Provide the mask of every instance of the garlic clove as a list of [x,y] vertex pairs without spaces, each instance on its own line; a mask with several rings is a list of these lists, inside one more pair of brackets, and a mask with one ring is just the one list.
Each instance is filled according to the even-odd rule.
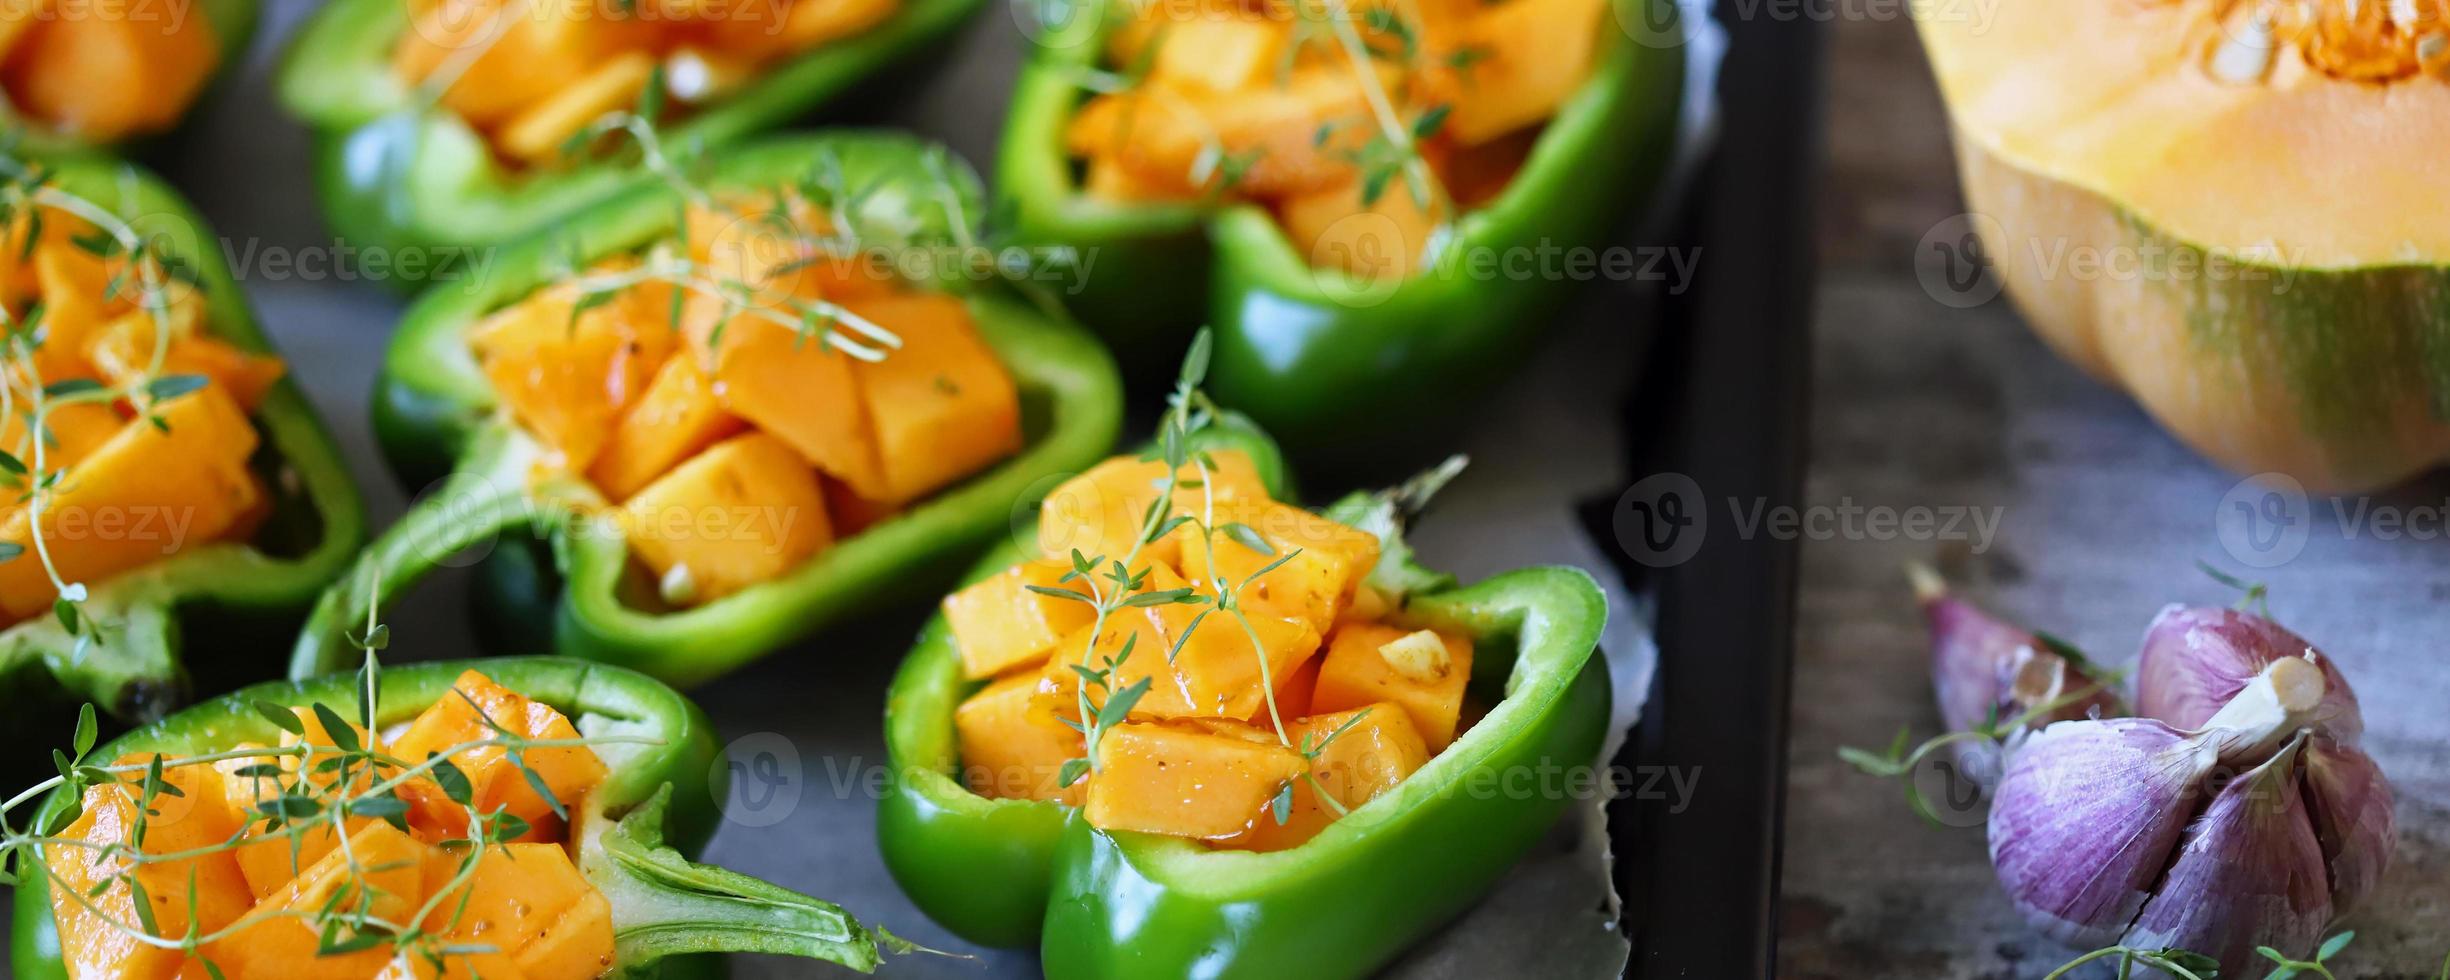
[[2218,760],[2212,736],[2183,733],[2151,718],[2112,718],[2057,723],[2034,734],[2011,758],[1996,792],[1989,820],[1990,851],[1997,876],[2017,909],[2036,929],[2059,941],[2086,946],[2105,946],[2124,933],[2145,905],[2194,809],[2198,782]]
[[1944,724],[1952,731],[1973,730],[1994,721],[2017,719],[2041,707],[2064,701],[2034,720],[2034,727],[2056,721],[2125,713],[2120,699],[2108,683],[2034,633],[2000,619],[1949,593],[1943,581],[1927,567],[1909,564],[1907,571],[1926,617],[1932,640],[1932,669],[1935,692]]
[[2305,738],[2299,736],[2267,761],[2226,784],[2188,829],[2166,876],[2122,942],[2141,949],[2180,948],[2212,957],[2221,963],[2221,976],[2245,976],[2262,960],[2254,948],[2267,945],[2292,956],[2309,956],[2334,912],[2328,876],[2296,773]]
[[2329,689],[2316,722],[2317,728],[2350,745],[2362,736],[2362,718],[2357,699],[2332,660],[2295,633],[2266,618],[2235,609],[2212,607],[2189,607],[2174,604],[2164,608],[2146,631],[2136,667],[2136,711],[2184,730],[2201,727],[2271,663],[2284,658],[2304,657],[2322,666]]
[[2374,761],[2361,750],[2319,733],[2308,740],[2301,773],[2307,806],[2328,872],[2336,913],[2346,914],[2369,895],[2390,864],[2396,844],[2393,789]]

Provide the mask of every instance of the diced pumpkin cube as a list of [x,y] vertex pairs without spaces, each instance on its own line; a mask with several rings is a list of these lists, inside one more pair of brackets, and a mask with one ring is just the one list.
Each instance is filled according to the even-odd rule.
[[[1041,503],[1038,542],[1042,556],[1065,561],[1074,549],[1088,556],[1120,561],[1140,534],[1146,510],[1160,496],[1167,471],[1163,462],[1118,455],[1057,486]],[[1243,498],[1266,499],[1266,488],[1249,456],[1236,450],[1222,450],[1209,454],[1215,465],[1203,486],[1198,466],[1184,466],[1174,500],[1174,514],[1195,513],[1207,501],[1225,502]],[[1170,539],[1150,544],[1140,553],[1143,559],[1170,564],[1179,558],[1179,546]]]
[[829,347],[820,336],[810,336],[757,315],[738,311],[724,319],[721,302],[693,296],[687,323],[693,350],[712,368],[716,393],[726,409],[793,448],[805,462],[847,482],[863,496],[880,500],[888,497],[865,403],[850,357]]
[[836,301],[890,290],[890,271],[877,268],[863,255],[835,255],[828,249],[845,249],[855,243],[837,239],[831,214],[796,193],[777,191],[731,197],[712,206],[693,205],[686,211],[685,235],[694,260],[708,267],[718,282],[735,282],[749,287],[755,304],[769,310],[786,311],[796,302],[824,299]]
[[[1211,593],[1230,583],[1244,608],[1273,616],[1301,619],[1323,633],[1330,629],[1362,580],[1375,566],[1380,548],[1376,537],[1301,508],[1265,500],[1240,499],[1213,508],[1213,526],[1205,529],[1194,523],[1176,528],[1184,574],[1195,586]],[[1254,535],[1268,550],[1255,550],[1242,538]]]
[[[1113,691],[1125,690],[1144,677],[1152,680],[1148,690],[1130,709],[1133,718],[1209,717],[1233,719],[1253,718],[1265,705],[1263,677],[1269,682],[1290,676],[1320,648],[1319,634],[1304,622],[1248,613],[1249,633],[1234,618],[1215,614],[1200,620],[1198,610],[1188,605],[1170,604],[1146,607],[1128,607],[1109,613],[1091,662],[1101,667],[1107,658],[1120,658],[1108,686]],[[1041,676],[1040,696],[1051,696],[1059,708],[1070,703],[1079,680],[1070,667],[1080,662],[1091,631],[1086,626],[1059,644]],[[1102,706],[1107,692],[1091,689],[1089,702]],[[1160,591],[1173,586],[1152,580],[1151,590]]]
[[517,160],[533,164],[559,159],[565,144],[601,116],[634,106],[657,67],[657,58],[642,49],[621,52],[566,82],[565,86],[520,110],[503,124],[495,139],[504,153]]
[[1082,735],[1030,706],[1039,680],[1034,672],[1022,672],[998,679],[963,701],[955,712],[964,781],[973,793],[992,798],[1053,799],[1077,807],[1087,790],[1083,782],[1063,787],[1060,777],[1065,762],[1083,756]]
[[[52,405],[46,412],[43,427],[45,435],[41,462],[46,472],[73,467],[104,446],[126,424],[110,406],[93,402],[70,402]],[[13,413],[0,417],[0,451],[7,451],[29,466],[35,462],[35,434],[31,427],[30,414],[21,403]],[[22,490],[0,477],[0,512],[14,505]]]
[[[93,889],[130,868],[127,858],[84,847],[53,843],[44,849],[51,876],[50,901],[59,929],[60,952],[70,976],[165,978],[181,975],[189,959],[178,951],[142,943],[85,909],[72,894],[121,923],[138,922],[133,891],[123,880],[96,894]],[[151,901],[151,913],[161,936],[174,938],[185,934],[192,922],[201,933],[219,930],[244,915],[253,902],[232,856],[224,850],[177,860],[134,865],[133,875]],[[163,781],[179,793],[154,796],[141,850],[151,855],[209,849],[233,836],[240,824],[224,802],[217,772],[207,765],[164,766]],[[143,777],[134,774],[127,783],[90,786],[83,795],[83,812],[59,836],[100,845],[133,845]],[[153,757],[132,755],[114,760],[117,765],[144,765]],[[196,890],[193,908],[188,900],[191,879]]]
[[[225,392],[208,387],[161,402],[157,409],[169,432],[148,424],[125,425],[68,474],[43,509],[44,534],[63,581],[92,583],[157,561],[182,548],[216,540],[257,507],[264,491],[246,463],[259,441],[253,426]],[[56,594],[40,561],[0,562],[0,623],[49,609]],[[0,515],[0,539],[33,553],[31,507]]]
[[[611,968],[614,943],[608,900],[582,877],[561,845],[549,843],[515,843],[485,850],[464,889],[465,907],[456,900],[445,902],[426,921],[425,926],[461,942],[490,944],[508,957],[525,980],[585,980],[603,975]],[[452,853],[450,865],[428,864],[428,879],[444,868],[455,869],[465,854]]]
[[[249,829],[249,840],[231,851],[250,894],[258,901],[286,886],[333,849],[339,836],[328,823],[305,829],[264,830],[258,805],[276,800],[281,794],[281,779],[270,770],[295,772],[295,760],[283,760],[288,766],[261,758],[239,757],[214,763],[219,774],[227,805]],[[353,834],[370,821],[366,818],[351,818],[346,829]],[[240,743],[233,750],[259,747],[253,743]]]
[[1276,70],[1290,31],[1285,24],[1251,15],[1231,18],[1206,18],[1175,21],[1167,27],[1150,73],[1153,80],[1218,93],[1232,92],[1260,84]]
[[976,679],[994,676],[1016,667],[1036,665],[1068,635],[1091,624],[1096,611],[1087,603],[1030,591],[1030,586],[1086,591],[1086,582],[1062,583],[1071,568],[1068,562],[1035,561],[1023,563],[957,591],[943,599],[942,608],[962,660],[965,676]]
[[1345,623],[1332,635],[1313,698],[1313,710],[1323,712],[1345,711],[1383,702],[1398,705],[1410,716],[1432,754],[1443,750],[1454,739],[1464,693],[1471,671],[1473,645],[1467,637],[1438,631],[1405,629],[1381,624]]
[[1403,279],[1424,268],[1428,246],[1444,218],[1444,207],[1433,199],[1425,209],[1401,173],[1380,187],[1378,197],[1365,203],[1366,181],[1358,180],[1284,198],[1277,211],[1290,241],[1316,267],[1342,270],[1366,282],[1383,283]]
[[33,257],[33,271],[43,309],[39,331],[42,339],[33,362],[47,384],[70,378],[91,376],[91,369],[84,359],[86,349],[107,323],[132,307],[132,290],[116,296],[109,295],[113,272],[103,261],[72,244],[52,242],[39,247]]
[[898,335],[904,345],[877,362],[852,362],[873,425],[886,503],[906,503],[949,485],[1019,450],[1022,439],[1017,387],[992,348],[979,336],[966,306],[959,298],[937,293],[911,293],[851,300],[844,305],[853,313]]
[[622,502],[685,459],[744,428],[742,420],[726,411],[713,392],[713,381],[701,370],[695,357],[667,357],[640,399],[623,413],[589,471],[590,477],[610,500]]
[[[430,706],[392,744],[392,754],[406,761],[422,762],[435,753],[498,737],[496,727],[535,741],[579,738],[576,728],[559,710],[504,687],[474,669],[456,678],[452,691]],[[469,779],[472,803],[481,814],[503,809],[542,831],[550,831],[558,818],[500,745],[455,751],[449,758]],[[584,746],[525,749],[521,757],[565,806],[576,803],[604,779],[609,771],[592,749]],[[436,840],[466,837],[466,813],[437,793],[410,799],[412,824],[420,834]]]
[[85,15],[41,17],[11,49],[2,72],[7,92],[18,112],[98,143],[169,128],[192,102],[219,63],[221,45],[209,18],[189,9],[173,30],[167,17],[97,16],[98,7],[85,7]]
[[[1359,171],[1352,156],[1368,140],[1368,103],[1361,83],[1346,66],[1296,69],[1285,82],[1220,94],[1174,89],[1101,95],[1089,100],[1067,129],[1066,144],[1076,157],[1110,156],[1136,172],[1160,181],[1189,180],[1203,158],[1221,155],[1242,163],[1234,191],[1256,197],[1272,197],[1329,188],[1352,180]],[[1317,138],[1322,126],[1335,123],[1326,140]]]
[[392,953],[384,945],[335,956],[319,956],[320,938],[314,919],[333,901],[391,922],[411,921],[423,897],[423,868],[430,848],[383,822],[371,822],[351,835],[346,848],[332,851],[256,906],[248,922],[231,935],[207,947],[206,952],[229,977],[350,978],[370,976],[382,969]]
[[1099,746],[1102,769],[1090,778],[1085,813],[1091,824],[1102,829],[1144,832],[1207,840],[1226,839],[1245,832],[1287,782],[1306,770],[1301,755],[1270,740],[1148,723],[1126,723],[1107,730]]
[[599,455],[621,413],[640,396],[675,344],[666,309],[670,286],[642,282],[573,315],[582,299],[577,287],[567,284],[551,287],[485,318],[470,329],[469,342],[494,390],[514,419],[558,454],[562,465],[583,473]]
[[[192,314],[174,315],[171,344],[164,353],[158,377],[198,375],[226,390],[242,409],[252,413],[286,369],[280,358],[251,353],[198,331]],[[159,324],[151,313],[140,309],[121,314],[101,331],[88,350],[88,360],[101,377],[113,385],[128,385],[152,372]]]
[[727,15],[711,20],[714,42],[722,49],[760,60],[778,58],[815,49],[830,42],[862,34],[895,13],[898,0],[791,0],[784,4],[744,4],[731,6]]
[[754,432],[724,441],[685,462],[632,497],[619,512],[619,522],[632,551],[657,578],[666,601],[684,606],[713,601],[784,575],[829,546],[833,539],[826,505],[815,473],[791,447],[772,435]]
[[1289,732],[1297,749],[1318,752],[1308,769],[1318,786],[1307,779],[1296,781],[1287,819],[1280,825],[1272,813],[1260,815],[1247,833],[1224,843],[1257,851],[1284,850],[1304,843],[1341,817],[1338,811],[1322,802],[1317,791],[1320,786],[1348,813],[1390,790],[1428,762],[1429,750],[1407,714],[1398,706],[1383,703],[1354,710],[1319,715],[1304,720],[1297,731]]
[[1598,55],[1603,22],[1608,22],[1605,0],[1508,0],[1482,9],[1463,30],[1462,44],[1486,54],[1470,67],[1469,83],[1453,104],[1443,130],[1464,145],[1482,143],[1551,118],[1590,76]]
[[578,18],[511,0],[443,0],[415,13],[409,30],[402,32],[392,57],[395,70],[411,83],[420,83],[444,64],[458,62],[470,48],[484,46],[443,93],[442,104],[474,126],[488,128],[551,96],[571,80],[627,50],[647,47],[654,27],[627,14],[599,12]]
[[372,980],[527,980],[513,961],[499,952],[454,952],[442,953],[440,967],[423,955],[414,953],[399,953],[394,956]]
[[1159,175],[1137,173],[1104,155],[1088,160],[1082,186],[1083,193],[1090,197],[1111,202],[1137,202],[1192,198],[1199,194],[1184,175],[1179,179],[1165,180]]

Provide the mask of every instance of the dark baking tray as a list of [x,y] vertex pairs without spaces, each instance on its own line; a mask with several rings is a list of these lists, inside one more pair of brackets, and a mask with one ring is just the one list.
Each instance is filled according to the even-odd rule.
[[[1656,602],[1659,662],[1643,720],[1613,763],[1641,772],[1674,766],[1694,781],[1690,800],[1634,798],[1611,809],[1610,824],[1625,931],[1634,945],[1629,978],[1767,978],[1774,968],[1789,692],[1798,558],[1796,542],[1763,536],[1742,539],[1721,521],[1683,561],[1652,569],[1621,547],[1608,547],[1632,583]],[[1678,242],[1700,250],[1694,289],[1668,298],[1659,339],[1628,410],[1632,475],[1682,474],[1701,505],[1722,516],[1729,502],[1799,505],[1806,452],[1810,310],[1813,287],[1812,190],[1819,153],[1820,30],[1809,16],[1779,17],[1758,2],[1723,0],[1717,14],[1731,41],[1719,78],[1720,135],[1699,173]],[[1605,499],[1586,508],[1586,522],[1604,539],[1631,530],[1629,501]]]

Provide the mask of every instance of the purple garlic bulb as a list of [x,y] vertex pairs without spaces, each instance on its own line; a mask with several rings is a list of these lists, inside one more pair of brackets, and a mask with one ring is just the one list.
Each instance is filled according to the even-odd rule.
[[2136,668],[2136,711],[2181,729],[2192,729],[2203,724],[2269,665],[2284,658],[2303,658],[2317,663],[2324,672],[2329,692],[2313,727],[2342,743],[2353,746],[2361,738],[2363,723],[2356,696],[2331,659],[2293,632],[2264,617],[2229,608],[2171,605],[2163,608],[2146,631]]
[[2055,721],[2126,713],[2117,693],[2080,658],[2073,659],[2032,632],[2006,622],[1949,593],[1943,581],[1928,568],[1911,564],[1907,570],[1929,625],[1932,641],[1932,672],[1939,711],[1949,731],[1973,730],[1997,720],[2012,721],[2045,706],[2053,706],[2029,723],[2034,729]]
[[2259,669],[2190,731],[2154,718],[2106,718],[2059,722],[2034,734],[2012,757],[1996,792],[1988,827],[1995,871],[2015,906],[2037,929],[2060,941],[2081,945],[2177,946],[2221,959],[2225,970],[2245,970],[2256,944],[2304,955],[2345,898],[2334,880],[2379,877],[2373,842],[2389,833],[2387,788],[2362,756],[2310,730],[2332,701],[2329,674],[2307,657],[2282,657]]
[[2328,873],[2334,906],[2340,915],[2352,910],[2372,891],[2388,866],[2396,844],[2393,789],[2374,761],[2356,746],[2341,744],[2328,735],[2317,732],[2309,737],[2301,767],[2307,806]]

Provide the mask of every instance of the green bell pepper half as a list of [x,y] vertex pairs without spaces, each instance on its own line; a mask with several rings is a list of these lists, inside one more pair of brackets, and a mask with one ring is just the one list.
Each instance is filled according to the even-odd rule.
[[[1604,659],[1593,656],[1606,615],[1605,599],[1586,573],[1562,566],[1521,569],[1466,587],[1414,565],[1401,539],[1398,494],[1350,496],[1327,511],[1329,517],[1379,533],[1389,546],[1372,581],[1405,597],[1396,621],[1456,630],[1476,637],[1473,689],[1495,705],[1485,717],[1391,792],[1346,815],[1303,846],[1270,854],[1215,849],[1173,837],[1097,830],[1074,809],[1051,801],[981,798],[962,784],[954,710],[982,684],[965,680],[950,632],[940,616],[927,625],[889,688],[885,722],[890,778],[879,808],[879,842],[888,867],[917,906],[950,931],[985,946],[1038,946],[1045,973],[1056,979],[1156,976],[1340,978],[1364,976],[1470,905],[1559,819],[1569,803],[1563,795],[1508,790],[1513,774],[1595,763],[1607,725],[1611,699]],[[1014,544],[982,561],[972,580],[996,573],[1025,556]]]
[[[466,343],[465,330],[481,317],[550,283],[557,257],[575,256],[578,266],[672,236],[681,208],[679,193],[656,185],[601,204],[558,232],[511,247],[492,275],[472,284],[439,284],[412,307],[393,339],[376,392],[376,430],[397,471],[412,481],[426,479],[438,462],[455,461],[449,475],[371,545],[354,573],[327,594],[293,652],[292,677],[313,676],[345,665],[353,654],[346,634],[366,618],[366,604],[407,588],[451,556],[519,527],[551,540],[558,589],[527,584],[518,591],[559,598],[531,622],[553,622],[553,651],[629,666],[684,687],[708,680],[866,606],[928,592],[1010,527],[1016,509],[1108,451],[1120,425],[1120,381],[1106,352],[1084,329],[984,290],[967,299],[977,326],[1020,390],[1025,447],[1015,456],[846,539],[783,577],[690,609],[659,609],[635,587],[626,543],[601,511],[606,501],[576,476],[537,484],[529,476],[541,447],[507,419]],[[727,151],[711,177],[716,187],[773,187],[797,178],[820,156],[837,160],[848,187],[867,189],[858,207],[951,232],[981,192],[956,166],[953,204],[916,185],[936,149],[911,137],[877,132],[839,132],[770,140]]]
[[[813,957],[871,972],[879,963],[880,947],[901,948],[901,942],[862,925],[837,906],[741,874],[688,861],[712,835],[729,778],[713,725],[698,706],[666,685],[635,671],[563,658],[528,657],[412,664],[379,670],[377,728],[403,723],[450,693],[457,677],[467,668],[564,713],[585,737],[629,736],[657,741],[597,745],[610,770],[605,782],[583,801],[570,801],[579,869],[612,903],[616,948],[612,976],[650,980],[722,975],[721,964],[703,953],[750,952]],[[247,743],[277,744],[283,733],[253,707],[259,701],[292,708],[322,703],[348,718],[358,717],[358,674],[340,673],[308,681],[260,684],[188,709],[112,740],[91,754],[101,765],[131,754],[200,755]],[[67,980],[44,874],[24,874],[14,900],[12,955],[15,976],[27,980]],[[40,812],[44,818],[71,802],[55,789]]]
[[[182,11],[184,16],[203,16],[213,27],[221,49],[212,81],[198,94],[198,102],[229,76],[232,66],[243,64],[258,22],[261,0],[202,0]],[[141,134],[116,143],[98,143],[71,133],[63,132],[40,121],[27,119],[0,98],[0,133],[6,133],[17,153],[56,157],[139,147],[159,137],[159,133]],[[128,8],[131,14],[142,14],[146,8],[141,5]],[[164,6],[184,0],[160,0]]]
[[1115,343],[1137,377],[1152,352],[1172,352],[1203,321],[1216,330],[1216,350],[1209,388],[1220,401],[1243,408],[1298,454],[1410,432],[1421,419],[1450,417],[1471,401],[1466,396],[1519,361],[1538,330],[1555,317],[1578,284],[1569,276],[1507,278],[1501,265],[1476,269],[1474,256],[1561,254],[1559,249],[1601,249],[1624,214],[1658,183],[1672,155],[1683,84],[1684,54],[1673,0],[1612,0],[1616,19],[1593,75],[1547,124],[1519,173],[1496,198],[1456,219],[1438,263],[1400,281],[1313,266],[1266,209],[1254,204],[1107,201],[1085,195],[1063,141],[1066,124],[1087,93],[1080,80],[1100,67],[1106,31],[1128,20],[1105,0],[1068,0],[1041,36],[1016,85],[999,156],[1000,208],[1015,244],[1070,252],[1079,280],[1065,300],[1083,321]]
[[[227,672],[249,681],[264,675],[240,664],[294,629],[324,587],[337,578],[365,538],[365,519],[358,491],[334,442],[296,384],[286,376],[269,393],[252,417],[264,439],[254,464],[273,499],[273,516],[252,541],[196,545],[131,572],[89,584],[84,617],[102,626],[97,635],[82,640],[49,615],[0,629],[0,690],[24,708],[23,701],[90,702],[117,719],[148,722],[185,701],[191,660],[203,655],[214,676]],[[119,213],[160,251],[192,270],[207,302],[207,330],[228,343],[257,353],[275,353],[224,262],[219,240],[190,206],[165,184],[132,166],[91,155],[42,160],[53,185]],[[35,561],[31,552],[10,560]]]
[[[395,42],[410,26],[408,6],[397,0],[332,0],[300,31],[275,81],[284,107],[315,129],[315,180],[334,233],[357,246],[392,251],[395,280],[405,286],[455,275],[469,248],[502,244],[581,213],[586,207],[648,177],[633,158],[606,159],[529,173],[514,172],[498,161],[481,135],[397,75],[390,61]],[[901,10],[873,28],[776,65],[742,88],[660,131],[667,147],[715,148],[784,126],[953,31],[982,5],[984,0],[909,0]]]

